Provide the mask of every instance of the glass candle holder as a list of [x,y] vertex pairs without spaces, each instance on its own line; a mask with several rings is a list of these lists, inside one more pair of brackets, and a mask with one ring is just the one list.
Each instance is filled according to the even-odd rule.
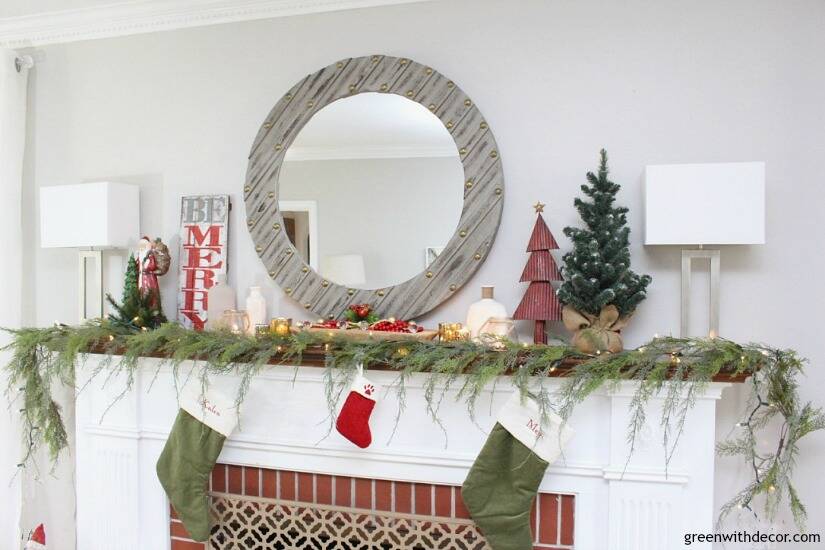
[[438,337],[441,342],[452,342],[466,339],[469,333],[464,329],[461,323],[439,323],[438,328]]
[[269,327],[270,332],[274,335],[284,337],[289,335],[291,330],[292,319],[288,318],[275,318],[271,320]]

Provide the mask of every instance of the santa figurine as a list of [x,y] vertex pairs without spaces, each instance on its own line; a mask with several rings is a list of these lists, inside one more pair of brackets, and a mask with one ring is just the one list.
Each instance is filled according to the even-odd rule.
[[46,550],[46,541],[44,525],[40,524],[32,533],[29,538],[25,546],[25,550]]
[[160,304],[160,294],[158,280],[158,276],[163,275],[169,270],[170,262],[168,247],[158,238],[153,242],[149,237],[145,236],[138,242],[138,252],[137,257],[139,277],[139,286],[141,294],[150,296],[150,307],[159,308]]

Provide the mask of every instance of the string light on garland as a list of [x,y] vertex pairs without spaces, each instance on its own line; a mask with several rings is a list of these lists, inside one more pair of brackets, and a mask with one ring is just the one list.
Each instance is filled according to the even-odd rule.
[[[499,376],[510,374],[512,384],[523,391],[534,390],[535,377],[549,374],[562,375],[562,383],[553,392],[541,391],[536,397],[543,414],[552,410],[567,420],[579,404],[604,385],[620,380],[635,382],[636,392],[630,400],[631,418],[638,418],[653,398],[658,398],[656,408],[672,427],[663,444],[671,457],[696,393],[719,376],[749,379],[750,396],[747,416],[737,424],[742,430],[716,447],[720,455],[742,457],[752,470],[752,481],[722,509],[722,516],[741,507],[755,511],[754,500],[763,496],[766,516],[772,519],[780,502],[787,503],[800,527],[805,521],[806,513],[792,484],[791,476],[803,436],[825,428],[825,416],[820,409],[799,399],[798,382],[804,362],[791,350],[776,350],[757,345],[740,345],[724,339],[658,337],[635,350],[589,357],[567,346],[529,345],[507,341],[501,350],[465,339],[446,344],[430,341],[352,340],[304,331],[281,337],[251,338],[226,332],[196,332],[170,322],[154,330],[142,330],[105,319],[76,327],[27,328],[9,331],[12,342],[3,349],[11,355],[6,371],[11,385],[21,389],[25,457],[20,463],[27,464],[43,444],[54,460],[69,443],[60,408],[50,399],[52,383],[73,379],[82,354],[91,351],[122,355],[109,359],[105,366],[131,373],[141,366],[141,356],[163,356],[173,367],[196,356],[200,375],[206,378],[231,373],[243,378],[236,401],[242,402],[252,377],[258,375],[267,363],[301,364],[301,356],[310,349],[326,355],[328,390],[357,371],[357,363],[378,364],[400,373],[395,388],[402,411],[405,397],[404,381],[414,373],[429,373],[428,385],[447,378],[460,376],[465,380],[460,394],[472,416],[476,401]],[[778,440],[768,448],[760,434],[774,434],[767,426],[771,420],[780,420]],[[632,422],[628,427],[628,439],[635,442],[643,426]],[[670,368],[674,359],[679,359],[679,383],[667,384],[675,372]],[[336,411],[338,391],[327,391],[328,407]],[[427,398],[432,411],[441,397],[437,391]],[[97,374],[106,376],[105,367]]]

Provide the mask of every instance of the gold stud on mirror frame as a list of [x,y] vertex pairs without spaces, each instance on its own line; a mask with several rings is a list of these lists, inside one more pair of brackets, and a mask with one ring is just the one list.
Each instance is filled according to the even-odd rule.
[[450,81],[448,81],[446,85],[447,85],[448,88],[450,88],[454,87],[454,82]]
[[455,284],[451,284],[450,286],[449,284],[449,290],[451,291],[455,291],[457,287]]
[[434,71],[430,68],[429,67],[425,68],[425,74],[427,75],[431,75],[433,72]]
[[253,220],[248,220],[247,224],[249,228],[250,227],[253,227],[255,225],[255,221]]
[[479,126],[480,126],[481,129],[486,129],[488,128],[488,124],[486,122],[482,121]]
[[385,82],[385,84],[381,84],[380,89],[382,92],[386,92],[388,90],[388,86]]
[[449,121],[446,123],[446,127],[449,129],[452,129],[454,125],[453,121]]
[[263,249],[261,246],[256,246],[256,252],[261,253]]
[[355,291],[354,289],[348,289],[347,293],[351,296],[354,295]]
[[340,62],[340,61],[336,63],[336,67],[340,69],[341,68],[343,67],[343,62]]
[[473,186],[473,182],[472,180],[468,180],[465,184],[465,186],[467,189],[471,189]]
[[408,62],[408,60],[404,58],[402,58],[399,60],[399,64],[404,65],[406,65]]
[[282,145],[281,143],[277,143],[273,148],[275,151],[279,151],[282,150]]
[[309,269],[307,266],[305,266],[302,268],[302,272],[304,273],[308,273]]
[[467,153],[467,152],[466,148],[461,148],[459,151],[460,155],[466,155]]
[[354,93],[355,92],[357,88],[356,85],[353,84],[349,86],[349,89],[350,93]]
[[311,304],[309,303],[305,303],[304,306],[304,308],[308,310],[309,309],[311,308]]
[[329,283],[328,281],[324,280],[323,280],[321,284],[322,284],[322,287],[328,287]]
[[466,99],[464,102],[464,104],[465,106],[470,107],[472,105],[472,101],[470,99]]
[[272,128],[273,124],[271,122],[267,122],[262,126],[266,129],[268,129]]
[[378,290],[377,293],[378,296],[381,297],[385,295],[385,292],[382,290]]
[[273,192],[269,192],[267,196],[268,196],[269,200],[270,199],[274,198],[275,194]]
[[497,195],[501,195],[502,193],[502,189],[500,188],[496,188],[495,190],[495,194]]
[[293,291],[292,288],[288,287],[285,290],[284,288],[284,292],[288,295],[292,294]]
[[467,231],[465,230],[461,230],[459,233],[460,237],[464,238],[465,237],[467,236]]
[[429,110],[434,112],[436,109],[436,105],[434,104],[429,104],[428,108]]
[[311,100],[307,102],[307,107],[310,108],[314,107],[314,101]]
[[433,272],[429,271],[427,271],[425,275],[428,278],[432,278],[433,276]]
[[378,63],[380,59],[379,56],[375,55],[373,56],[372,57],[372,62],[374,63]]
[[273,230],[277,232],[278,231],[282,228],[281,227],[279,223],[276,223],[272,225],[273,229]]
[[408,90],[405,95],[409,98],[412,98],[414,94],[413,90]]
[[276,276],[276,272],[274,271],[269,271],[269,275],[272,279],[273,278]]
[[251,190],[251,186],[248,186],[248,185],[244,187],[244,192],[249,193]]
[[497,158],[498,154],[496,150],[492,150],[494,151],[491,151],[490,156],[492,158]]
[[289,93],[285,95],[285,99],[290,102],[293,97],[293,95]]
[[480,255],[482,254],[477,253],[474,255],[474,259],[476,260],[480,260],[482,256]]

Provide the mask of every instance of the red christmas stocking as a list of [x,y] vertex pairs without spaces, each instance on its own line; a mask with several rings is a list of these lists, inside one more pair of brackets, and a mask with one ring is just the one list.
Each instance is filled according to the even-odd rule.
[[369,419],[376,402],[375,392],[376,388],[369,380],[359,373],[354,381],[346,400],[338,416],[336,423],[336,428],[339,433],[359,447],[366,448],[371,444],[372,438],[369,426]]
[[39,524],[34,531],[30,536],[25,546],[25,550],[46,550],[46,537],[44,528],[43,524]]

